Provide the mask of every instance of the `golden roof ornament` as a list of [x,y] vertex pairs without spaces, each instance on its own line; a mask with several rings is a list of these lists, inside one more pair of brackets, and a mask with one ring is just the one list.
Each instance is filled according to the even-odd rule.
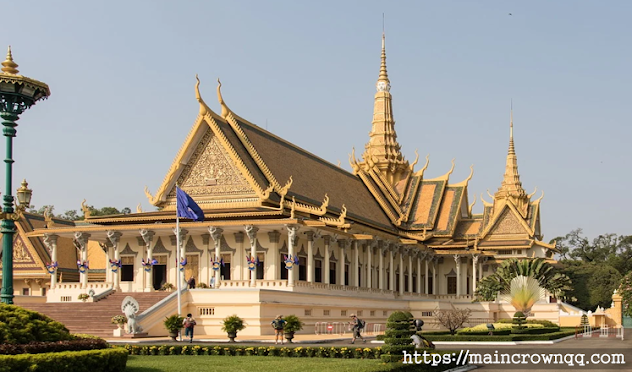
[[13,60],[11,49],[11,46],[8,46],[8,50],[7,55],[5,61],[0,64],[3,66],[0,70],[4,73],[16,75],[20,72],[17,70],[18,64],[16,64]]
[[524,218],[526,215],[529,202],[529,198],[521,183],[518,168],[513,135],[513,111],[511,108],[510,115],[510,132],[509,147],[506,162],[506,167],[502,183],[500,187],[494,196],[494,200],[506,199],[510,199]]

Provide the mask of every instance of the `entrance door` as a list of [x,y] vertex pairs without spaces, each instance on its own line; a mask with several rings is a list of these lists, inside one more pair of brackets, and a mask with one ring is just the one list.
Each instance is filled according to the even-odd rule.
[[187,263],[185,267],[185,280],[189,281],[188,280],[192,277],[196,278],[195,279],[196,283],[199,283],[199,256],[198,254],[194,254],[192,255],[186,255]]
[[157,260],[158,264],[153,266],[152,271],[152,282],[154,290],[159,290],[162,286],[162,285],[166,283],[167,279],[167,255],[161,255],[152,257]]
[[447,277],[447,293],[450,294],[456,294],[457,285],[457,281],[455,276],[451,276],[453,277]]

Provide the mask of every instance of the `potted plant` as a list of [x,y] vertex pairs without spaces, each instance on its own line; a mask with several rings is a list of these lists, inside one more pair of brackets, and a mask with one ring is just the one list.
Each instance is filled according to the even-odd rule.
[[176,341],[176,338],[181,328],[183,328],[183,322],[184,318],[176,314],[175,314],[165,318],[167,319],[164,321],[164,325],[173,341]]
[[285,338],[291,343],[294,337],[294,333],[303,329],[304,324],[297,316],[293,315],[289,315],[283,319],[286,321],[284,326],[284,330]]
[[128,323],[127,322],[127,317],[124,315],[117,315],[112,317],[111,322],[112,324],[116,324],[117,325],[119,329],[123,329],[124,324]]
[[227,333],[230,342],[235,342],[234,340],[237,336],[237,332],[242,330],[246,327],[244,323],[243,319],[236,315],[232,315],[227,317],[222,321],[222,325],[221,330]]
[[78,295],[78,299],[84,302],[86,302],[87,299],[91,297],[86,293],[83,293]]
[[201,289],[207,289],[211,287],[205,283],[199,283],[196,287],[196,288]]
[[170,291],[174,289],[174,285],[170,283],[167,282],[162,285],[160,289],[162,291]]

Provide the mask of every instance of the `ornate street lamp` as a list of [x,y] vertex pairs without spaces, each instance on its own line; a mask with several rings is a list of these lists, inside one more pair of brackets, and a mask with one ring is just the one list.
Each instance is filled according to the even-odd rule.
[[[18,74],[17,65],[13,60],[10,45],[9,47],[6,60],[1,63],[0,82],[0,115],[3,127],[3,134],[6,138],[6,156],[5,160],[6,168],[5,176],[6,180],[5,194],[3,198],[2,219],[0,230],[2,234],[2,289],[0,295],[0,302],[7,304],[13,304],[13,236],[15,232],[15,222],[19,217],[18,213],[14,213],[14,199],[12,195],[12,167],[13,139],[16,135],[17,120],[22,113],[40,100],[50,96],[49,87],[44,83]],[[30,202],[31,191],[25,181],[18,192],[19,204],[18,212],[26,208]]]

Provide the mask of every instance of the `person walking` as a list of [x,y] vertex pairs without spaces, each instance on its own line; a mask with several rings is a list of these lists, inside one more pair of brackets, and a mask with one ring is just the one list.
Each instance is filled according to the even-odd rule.
[[185,329],[185,337],[190,337],[190,343],[192,343],[194,332],[194,326],[196,325],[196,321],[195,320],[192,316],[193,315],[189,313],[187,316],[183,321],[183,325]]
[[196,287],[196,281],[194,277],[192,276],[187,282],[189,290],[190,289],[195,289]]
[[283,336],[283,332],[286,321],[284,320],[282,315],[278,315],[271,323],[272,326],[275,331],[275,344],[279,344],[278,343],[280,337],[281,343],[282,344],[284,344]]
[[352,344],[356,343],[355,342],[356,338],[360,338],[362,339],[364,343],[366,343],[366,339],[361,335],[361,330],[364,328],[365,322],[357,317],[355,314],[350,314],[352,319],[350,323],[352,326],[353,337],[351,343]]

